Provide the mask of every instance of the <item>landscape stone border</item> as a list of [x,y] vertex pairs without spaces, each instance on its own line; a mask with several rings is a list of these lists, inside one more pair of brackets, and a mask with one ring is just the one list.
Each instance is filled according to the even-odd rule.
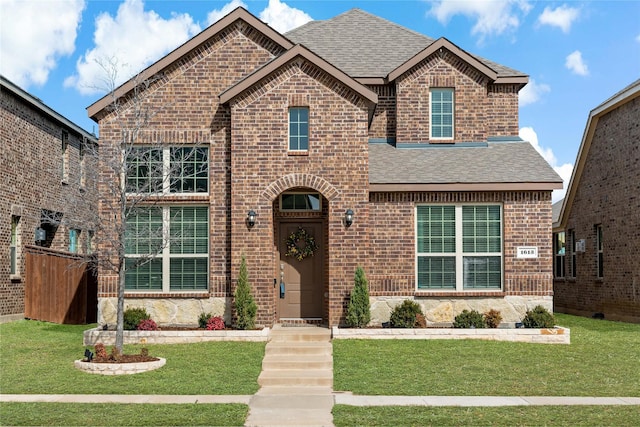
[[[197,330],[139,331],[123,331],[124,344],[182,344],[213,341],[242,341],[267,342],[269,334],[269,328],[264,328],[260,330],[221,330],[213,331],[201,329]],[[83,345],[88,346],[93,346],[97,343],[101,343],[105,345],[114,345],[116,332],[112,330],[105,331],[100,328],[95,328],[84,331],[83,338]]]
[[485,329],[455,328],[409,328],[405,329],[397,328],[361,329],[332,327],[332,339],[478,339],[485,340],[553,344],[570,344],[570,329],[561,327],[540,329],[526,328],[507,328]]
[[88,362],[81,360],[76,360],[73,365],[80,370],[88,373],[104,375],[125,375],[141,373],[157,369],[165,365],[167,360],[163,358],[159,358],[155,361],[130,363],[102,363]]

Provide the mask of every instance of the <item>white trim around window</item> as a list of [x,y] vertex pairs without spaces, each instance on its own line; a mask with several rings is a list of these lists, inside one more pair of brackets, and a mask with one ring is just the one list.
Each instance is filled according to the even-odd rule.
[[429,94],[429,135],[431,140],[438,140],[453,141],[455,133],[455,90],[452,88],[431,88]]
[[498,204],[432,204],[428,205],[417,205],[415,209],[415,267],[416,291],[487,292],[501,291],[503,287],[504,268],[503,243],[503,221],[502,206]]

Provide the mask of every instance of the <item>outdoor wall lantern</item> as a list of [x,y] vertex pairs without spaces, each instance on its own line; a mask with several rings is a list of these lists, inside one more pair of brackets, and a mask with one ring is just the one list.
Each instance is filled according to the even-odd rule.
[[43,228],[39,227],[35,229],[35,240],[37,243],[44,242],[46,239],[46,232]]
[[347,227],[350,227],[352,225],[353,221],[354,212],[350,209],[346,209],[348,210],[345,213],[345,223]]
[[252,210],[250,210],[247,215],[247,224],[249,228],[251,228],[255,225],[256,219],[256,213]]

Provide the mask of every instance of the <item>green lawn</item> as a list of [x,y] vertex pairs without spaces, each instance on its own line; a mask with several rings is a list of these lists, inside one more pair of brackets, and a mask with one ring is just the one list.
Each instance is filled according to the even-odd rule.
[[359,407],[335,405],[333,409],[335,426],[391,426],[395,427],[408,426],[535,426],[585,426],[599,427],[603,426],[634,427],[640,425],[640,409],[636,406],[585,406],[495,407],[461,408],[439,407]]
[[576,396],[640,396],[640,325],[591,319],[558,314],[556,323],[571,329],[571,345],[532,344],[470,340],[333,340],[334,370],[334,389],[362,395],[482,395],[531,396],[541,395]]
[[[257,378],[260,372],[265,343],[242,342],[211,342],[194,344],[156,345],[146,346],[152,356],[167,358],[167,364],[160,369],[136,375],[106,376],[85,373],[74,368],[74,360],[82,358],[85,348],[82,344],[82,332],[94,325],[60,325],[43,322],[23,320],[0,325],[0,390],[6,394],[229,394],[254,394],[258,389]],[[125,353],[138,353],[141,346],[125,346]]]
[[213,405],[203,404],[88,404],[50,403],[1,403],[0,408],[0,425],[31,426],[138,426],[242,426],[248,413],[248,406],[240,404],[219,404]]

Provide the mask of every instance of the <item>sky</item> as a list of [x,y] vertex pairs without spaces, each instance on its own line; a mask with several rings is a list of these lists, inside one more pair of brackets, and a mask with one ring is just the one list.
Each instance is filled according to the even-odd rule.
[[640,0],[577,1],[511,0],[448,0],[428,1],[264,0],[184,0],[180,1],[134,0],[0,0],[0,73],[56,111],[86,130],[99,135],[98,125],[87,116],[86,108],[103,96],[105,73],[99,64],[107,59],[116,61],[119,69],[117,77],[119,84],[159,59],[240,5],[278,31],[285,32],[309,21],[329,19],[353,8],[358,8],[433,38],[444,37],[468,52],[481,56],[529,75],[529,83],[520,91],[519,134],[532,144],[565,181],[565,189],[553,193],[553,202],[562,198],[568,184],[590,111],[640,77]]

